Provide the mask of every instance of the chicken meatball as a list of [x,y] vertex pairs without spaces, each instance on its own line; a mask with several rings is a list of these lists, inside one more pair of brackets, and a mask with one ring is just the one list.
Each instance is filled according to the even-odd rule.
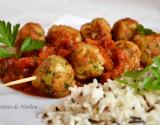
[[30,37],[34,40],[41,41],[45,41],[45,36],[44,31],[40,24],[31,22],[26,24],[20,29],[20,30],[17,36],[16,41],[16,46],[18,50],[19,50],[24,40],[28,37]]
[[130,40],[128,41],[132,40],[136,33],[136,31],[138,23],[136,20],[129,18],[125,18],[123,19],[122,19],[116,22],[113,27],[112,30],[112,34],[113,40],[117,41],[120,40]]
[[141,62],[143,65],[147,65],[152,63],[152,59],[157,56],[160,56],[160,34],[153,34],[151,35],[136,35],[133,41],[137,44],[140,49],[142,54],[141,58]]
[[137,70],[140,66],[141,52],[137,45],[132,42],[128,41],[124,41],[126,40],[122,41],[118,41],[116,42],[116,46],[121,49],[126,53],[126,57],[124,62],[125,64],[124,71],[132,71]]
[[81,42],[82,40],[81,35],[79,31],[69,26],[63,25],[53,25],[49,30],[47,34],[46,39],[47,42],[52,44],[55,48],[58,55],[60,55],[64,57],[68,55],[69,54],[72,47],[74,43]]
[[108,38],[109,39],[111,39],[111,29],[109,23],[103,18],[97,18],[93,20],[92,21],[92,22],[82,25],[81,29],[80,31],[84,40],[88,39],[87,38],[95,40],[101,40],[104,36]]
[[74,72],[70,64],[63,58],[59,56],[51,55],[53,56],[48,57],[35,71],[34,75],[37,76],[37,80],[33,81],[32,84],[34,87],[38,89],[43,93],[47,94],[48,96],[57,97],[62,97],[67,95],[68,93],[69,95],[69,87],[74,85],[75,84],[74,77]]
[[98,47],[84,42],[82,42],[77,44],[76,44],[70,58],[70,61],[74,69],[76,78],[80,80],[85,80],[91,78],[97,77],[101,75],[103,73],[104,69],[103,64],[104,66],[104,58],[102,56]]

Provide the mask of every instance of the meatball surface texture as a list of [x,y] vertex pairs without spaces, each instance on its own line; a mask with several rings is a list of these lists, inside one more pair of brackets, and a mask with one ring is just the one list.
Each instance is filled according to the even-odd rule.
[[68,88],[71,86],[72,86],[75,84],[74,77],[74,72],[70,64],[63,58],[59,56],[51,55],[53,56],[48,57],[35,71],[34,75],[37,76],[37,80],[33,81],[32,84],[35,88],[37,88],[42,92],[49,95],[49,96],[56,97],[63,97],[69,94],[69,92],[70,92]]
[[100,76],[103,72],[104,70],[104,66],[105,61],[98,47],[84,42],[83,42],[76,44],[70,58],[70,61],[74,69],[75,73],[75,75],[78,79],[83,80]]
[[136,20],[129,18],[123,18],[125,19],[118,20],[114,25],[112,29],[112,34],[113,40],[117,41],[120,40],[127,40],[131,41],[134,37],[136,35],[136,31],[138,23]]
[[111,36],[111,29],[109,23],[103,18],[96,18],[89,23],[87,23],[83,25],[82,26],[80,30],[81,34],[82,34],[83,40],[85,40],[89,38],[90,39],[96,40],[100,40],[104,37],[107,37],[109,39],[113,38]]
[[126,55],[126,60],[124,61],[125,63],[125,69],[123,70],[128,71],[132,71],[136,70],[140,67],[141,53],[140,49],[138,47],[135,43],[128,41],[124,41],[124,40],[122,41],[118,41],[116,42],[116,46],[124,51],[125,51],[127,56]]
[[136,35],[133,41],[135,42],[133,43],[136,43],[140,49],[142,54],[141,58],[141,62],[143,65],[147,65],[152,63],[153,62],[152,59],[157,56],[160,56],[160,34],[154,34],[150,35]]

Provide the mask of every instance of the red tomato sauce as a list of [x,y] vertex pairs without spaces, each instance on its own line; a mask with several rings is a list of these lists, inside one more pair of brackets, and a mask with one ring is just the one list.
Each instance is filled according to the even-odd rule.
[[[35,70],[41,63],[41,62],[49,56],[55,54],[54,49],[53,47],[48,46],[44,46],[43,48],[35,52],[30,52],[26,53],[20,58],[8,58],[0,59],[0,81],[1,79],[2,83],[7,83],[16,80],[29,77],[32,76]],[[41,96],[45,96],[45,97],[47,96],[43,94],[33,87],[31,82],[27,82],[29,83],[24,83],[17,85],[16,85],[10,87],[12,88],[30,95]]]

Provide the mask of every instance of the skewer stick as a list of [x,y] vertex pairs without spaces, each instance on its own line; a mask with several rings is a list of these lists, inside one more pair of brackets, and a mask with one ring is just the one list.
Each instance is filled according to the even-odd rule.
[[38,78],[36,76],[32,76],[32,77],[25,78],[18,80],[14,80],[16,81],[9,82],[5,84],[0,85],[0,87],[5,86],[11,86],[23,83],[35,80]]

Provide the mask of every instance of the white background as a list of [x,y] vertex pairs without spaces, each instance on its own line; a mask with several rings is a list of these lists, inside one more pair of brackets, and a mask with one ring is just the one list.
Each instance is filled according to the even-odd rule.
[[17,21],[23,19],[21,18],[28,17],[26,18],[25,18],[24,22],[30,21],[30,20],[39,22],[46,26],[52,23],[57,19],[64,15],[65,14],[69,14],[78,16],[86,18],[103,17],[107,18],[110,23],[114,22],[118,19],[126,17],[132,17],[138,19],[138,20],[146,25],[151,25],[151,27],[155,27],[152,25],[160,23],[160,1],[158,0],[0,0],[0,18],[5,19]]
[[[109,21],[111,25],[118,19],[126,17],[130,17],[134,18],[144,25],[148,27],[152,28],[160,32],[160,0],[0,0],[0,19],[22,24],[31,21],[37,22],[41,24],[46,29],[58,19],[62,19],[57,22],[62,23],[69,24],[76,27],[83,22],[85,22],[85,18],[90,19],[97,17],[105,17]],[[0,106],[2,105],[29,104],[38,105],[38,110],[20,110],[22,109],[14,110],[4,110],[0,109],[0,125],[40,125],[39,120],[35,118],[39,112],[43,109],[46,104],[50,104],[58,102],[56,101],[58,100],[41,98],[27,96],[9,89],[0,87]],[[74,17],[70,16],[66,16],[62,18],[65,15],[71,15],[79,17],[83,17],[84,19]]]

